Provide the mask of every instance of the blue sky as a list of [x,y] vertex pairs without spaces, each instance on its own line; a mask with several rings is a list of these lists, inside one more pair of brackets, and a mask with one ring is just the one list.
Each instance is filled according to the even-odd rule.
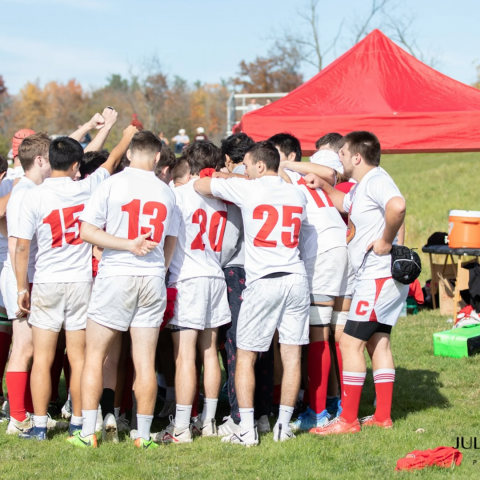
[[[166,73],[181,76],[191,82],[198,80],[212,82],[231,77],[237,72],[239,62],[243,59],[249,61],[267,52],[272,34],[305,28],[295,12],[309,0],[244,0],[240,1],[220,0],[139,0],[135,2],[123,0],[0,0],[0,70],[10,91],[15,94],[28,81],[39,80],[41,84],[51,80],[64,81],[74,77],[87,88],[102,86],[109,75],[116,72],[127,76],[131,70],[139,72],[143,60],[156,53]],[[398,0],[397,15],[401,17],[411,15],[415,17],[412,29],[418,44],[427,56],[434,55],[437,59],[436,69],[467,84],[476,80],[476,65],[480,63],[480,0]],[[320,24],[321,34],[326,43],[334,37],[340,24],[343,23],[343,36],[336,49],[337,57],[351,46],[355,19],[365,15],[371,0],[320,0]],[[306,66],[303,70],[306,80],[317,72]],[[325,58],[329,64],[336,57],[332,53]]]

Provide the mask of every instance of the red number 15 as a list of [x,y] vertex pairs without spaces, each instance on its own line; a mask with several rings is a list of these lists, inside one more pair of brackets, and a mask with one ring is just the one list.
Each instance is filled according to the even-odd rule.
[[[79,215],[76,216],[73,214],[82,212],[84,209],[84,204],[52,211],[48,216],[44,218],[43,223],[50,225],[52,237],[52,248],[62,247],[64,236],[66,244],[74,245],[78,245],[83,243],[79,235],[80,231],[80,222],[78,219]],[[62,225],[62,215],[63,217],[64,231]],[[75,231],[67,231],[71,229]]]

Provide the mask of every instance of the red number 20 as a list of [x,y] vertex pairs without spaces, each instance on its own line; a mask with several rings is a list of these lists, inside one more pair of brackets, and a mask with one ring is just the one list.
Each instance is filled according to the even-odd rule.
[[[254,246],[259,247],[273,248],[277,246],[277,240],[268,240],[268,237],[276,226],[279,218],[279,214],[276,208],[270,205],[258,205],[253,212],[253,219],[261,221],[264,217],[264,213],[268,213],[264,224],[254,239]],[[281,235],[282,243],[288,248],[294,248],[298,246],[298,241],[301,224],[301,218],[292,216],[296,214],[300,215],[304,212],[302,207],[288,206],[283,206],[283,214],[282,227],[294,227],[293,232],[293,236],[291,231],[283,231]]]
[[[211,219],[208,237],[212,250],[216,252],[220,252],[222,248],[224,234],[226,226],[227,212],[223,211],[217,211],[212,215]],[[207,230],[207,219],[208,219],[206,211],[202,209],[198,209],[192,216],[192,223],[198,224],[200,230],[194,239],[191,245],[191,250],[205,250],[205,244],[203,240],[203,236]],[[218,231],[220,226],[220,234]]]
[[[83,243],[80,237],[80,222],[78,219],[78,214],[75,218],[74,214],[79,213],[84,210],[84,205],[79,205],[52,211],[48,216],[43,219],[43,224],[47,224],[50,225],[52,237],[52,248],[59,248],[63,246],[63,237],[66,243],[72,245],[78,245]],[[63,218],[64,230],[62,226],[62,215]],[[67,231],[71,229],[75,231]]]

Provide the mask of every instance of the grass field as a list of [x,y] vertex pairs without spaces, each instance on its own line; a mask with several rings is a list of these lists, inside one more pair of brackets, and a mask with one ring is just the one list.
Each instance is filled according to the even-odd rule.
[[[78,450],[65,442],[66,434],[55,434],[48,443],[27,442],[4,435],[4,428],[0,428],[0,479],[122,479],[126,478],[143,479],[163,478],[172,479],[315,479],[356,479],[427,478],[480,479],[480,451],[464,450],[463,464],[453,470],[433,469],[415,472],[394,472],[396,460],[412,450],[434,448],[438,446],[456,446],[456,437],[480,437],[478,358],[456,359],[433,357],[432,333],[452,327],[445,318],[431,312],[423,312],[418,315],[401,319],[394,331],[392,339],[397,368],[397,379],[394,396],[393,418],[395,423],[394,430],[365,429],[359,434],[337,438],[318,438],[307,433],[300,435],[293,441],[282,444],[275,444],[270,435],[262,436],[259,447],[247,449],[238,446],[221,444],[219,439],[197,439],[190,445],[177,445],[162,446],[156,451],[137,451],[128,438],[117,445],[105,444],[95,451]],[[372,414],[374,391],[370,368],[362,399],[360,415]],[[155,422],[154,430],[165,425]],[[424,433],[414,432],[423,427]]]

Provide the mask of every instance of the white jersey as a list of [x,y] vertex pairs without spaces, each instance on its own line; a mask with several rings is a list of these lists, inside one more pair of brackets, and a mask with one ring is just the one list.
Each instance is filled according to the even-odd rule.
[[201,196],[194,190],[193,184],[198,179],[194,178],[187,183],[174,189],[177,202],[177,209],[181,215],[181,219],[176,249],[171,262],[169,282],[170,284],[196,277],[212,277],[225,278],[220,264],[222,247],[227,218],[227,207],[222,201]]
[[92,282],[92,246],[82,241],[80,237],[80,222],[79,217],[91,195],[100,182],[109,177],[109,172],[103,168],[99,168],[96,172],[81,181],[75,182],[69,177],[58,177],[45,179],[44,183],[26,193],[24,197],[17,233],[17,238],[32,240],[36,233],[38,248],[36,259],[34,283],[57,283]]
[[150,239],[158,243],[157,247],[144,256],[137,256],[130,252],[117,250],[104,249],[100,263],[97,278],[103,278],[115,276],[154,276],[165,277],[164,241],[166,235],[176,236],[174,221],[175,196],[169,187],[155,176],[154,172],[136,168],[126,167],[124,171],[113,176],[104,182],[97,188],[80,217],[81,221],[89,223],[116,237],[134,239],[140,235],[152,231]]
[[245,270],[248,283],[273,273],[297,273],[306,276],[304,264],[300,258],[299,245],[300,230],[306,219],[306,208],[307,200],[304,193],[292,185],[287,183],[277,176],[264,176],[254,180],[245,180],[240,178],[218,179],[214,178],[211,182],[212,195],[234,203],[241,208],[244,228],[245,250]]
[[300,241],[300,248],[302,259],[307,260],[317,256],[324,252],[340,246],[346,246],[346,227],[345,223],[329,197],[322,189],[312,189],[308,188],[302,174],[288,170],[284,170],[294,185],[298,186],[305,194],[307,201],[306,211],[307,219],[301,230]]
[[[13,183],[16,177],[11,178],[6,178],[1,181],[0,186],[0,198],[6,195],[11,192],[13,187]],[[8,239],[0,233],[0,263],[7,261],[8,247]],[[7,169],[10,170],[12,169]]]
[[[6,212],[8,233],[9,237],[18,237],[18,226],[21,214],[22,203],[25,195],[29,190],[37,187],[37,185],[31,180],[26,177],[22,177],[18,183],[13,189],[8,203]],[[31,240],[30,249],[28,271],[28,279],[29,283],[33,283],[33,281],[35,270],[35,260],[38,249],[36,237],[35,234]],[[10,253],[8,251],[7,259],[4,267],[12,270],[8,272],[11,279],[15,278],[13,271]]]
[[378,167],[371,170],[350,192],[345,195],[343,207],[345,211],[349,213],[349,222],[347,236],[348,246],[352,267],[356,274],[356,279],[375,279],[391,277],[391,255],[379,256],[372,251],[366,256],[368,246],[374,241],[382,237],[385,227],[385,207],[389,200],[395,197],[403,198],[398,188],[390,176],[382,168]]

